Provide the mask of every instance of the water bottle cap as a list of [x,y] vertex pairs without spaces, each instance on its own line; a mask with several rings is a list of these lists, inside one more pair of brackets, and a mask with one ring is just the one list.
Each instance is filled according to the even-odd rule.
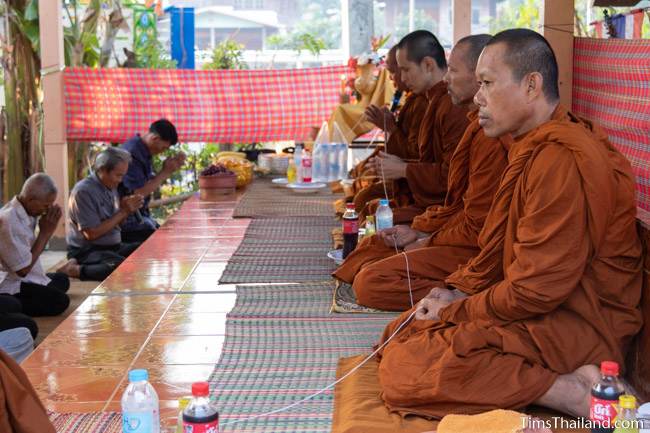
[[610,376],[617,376],[619,373],[619,366],[617,362],[611,361],[603,361],[601,364],[601,372],[603,375]]
[[387,206],[389,205],[389,201],[386,199],[380,199],[380,206]]
[[135,382],[144,381],[148,380],[148,371],[145,369],[134,369],[136,370],[131,370],[128,375],[128,378],[130,382]]
[[209,387],[208,382],[196,382],[192,384],[192,395],[196,397],[204,397],[209,395]]
[[366,217],[366,222],[369,223],[374,223],[374,216],[370,215]]
[[619,405],[621,408],[628,409],[636,409],[636,398],[632,395],[621,395],[619,398]]

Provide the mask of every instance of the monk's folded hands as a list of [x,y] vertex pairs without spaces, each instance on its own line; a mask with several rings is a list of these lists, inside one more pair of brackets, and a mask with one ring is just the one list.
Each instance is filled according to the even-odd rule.
[[463,293],[455,289],[451,290],[446,288],[438,287],[434,287],[427,296],[418,303],[415,318],[418,320],[439,320],[439,312],[442,308],[446,307],[454,302],[467,296]]
[[418,240],[418,232],[405,225],[398,225],[379,232],[379,236],[384,242],[387,247],[401,249]]

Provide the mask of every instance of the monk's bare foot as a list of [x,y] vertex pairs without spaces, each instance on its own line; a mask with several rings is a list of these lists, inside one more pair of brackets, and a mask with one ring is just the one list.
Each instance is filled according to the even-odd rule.
[[579,368],[572,373],[559,376],[546,394],[534,403],[546,407],[577,417],[588,417],[590,406],[590,394],[592,386],[599,381],[601,376],[599,368],[594,365],[586,365]]
[[70,277],[75,278],[79,278],[80,274],[80,266],[76,260],[77,259],[70,259],[62,266],[57,269],[57,272],[66,274]]

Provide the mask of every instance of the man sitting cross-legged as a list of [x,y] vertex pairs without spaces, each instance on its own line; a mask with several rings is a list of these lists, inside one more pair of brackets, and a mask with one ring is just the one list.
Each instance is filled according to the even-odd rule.
[[[472,107],[468,116],[471,121],[450,162],[447,197],[443,206],[430,206],[424,214],[416,216],[411,226],[402,225],[380,232],[374,236],[364,239],[335,272],[333,276],[347,283],[352,283],[359,304],[377,309],[402,311],[411,307],[411,299],[416,302],[423,298],[435,283],[442,281],[451,273],[479,252],[477,240],[503,172],[507,164],[507,151],[504,145],[509,136],[502,140],[485,136],[477,118],[477,107],[473,105],[472,100],[478,88],[475,76],[475,69],[479,54],[489,39],[490,35],[473,35],[460,40],[450,53],[448,70],[445,79],[453,104]],[[403,249],[407,250],[411,282],[410,286],[406,279],[407,264],[403,255],[395,255]]]
[[[477,413],[496,408],[519,409],[533,403],[576,416],[589,416],[590,387],[600,377],[596,365],[605,360],[617,361],[623,367],[626,348],[643,323],[639,309],[642,280],[642,252],[636,229],[635,181],[629,162],[611,145],[603,133],[571,116],[559,104],[557,62],[549,44],[540,34],[519,28],[499,33],[489,42],[479,58],[477,72],[480,88],[474,99],[479,107],[479,122],[488,136],[497,137],[509,133],[516,139],[509,149],[509,161],[479,239],[480,253],[434,289],[415,307],[416,315],[379,354],[378,378],[385,404],[394,412],[438,418],[450,413]],[[410,309],[386,328],[384,339],[412,313]]]

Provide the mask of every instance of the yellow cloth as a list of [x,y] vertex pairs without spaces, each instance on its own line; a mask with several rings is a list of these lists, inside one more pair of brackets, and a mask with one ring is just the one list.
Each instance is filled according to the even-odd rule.
[[437,433],[514,433],[522,431],[525,426],[526,420],[526,415],[514,411],[506,410],[494,410],[476,415],[446,415],[440,422],[437,428]]
[[372,105],[383,106],[391,103],[395,90],[392,82],[386,69],[382,69],[377,78],[377,83],[373,92],[370,98],[363,97],[359,103],[355,104],[340,104],[334,110],[329,120],[328,125],[330,133],[332,135],[334,122],[336,122],[348,143],[357,137],[371,131],[375,126],[367,121],[360,121],[367,106]]

